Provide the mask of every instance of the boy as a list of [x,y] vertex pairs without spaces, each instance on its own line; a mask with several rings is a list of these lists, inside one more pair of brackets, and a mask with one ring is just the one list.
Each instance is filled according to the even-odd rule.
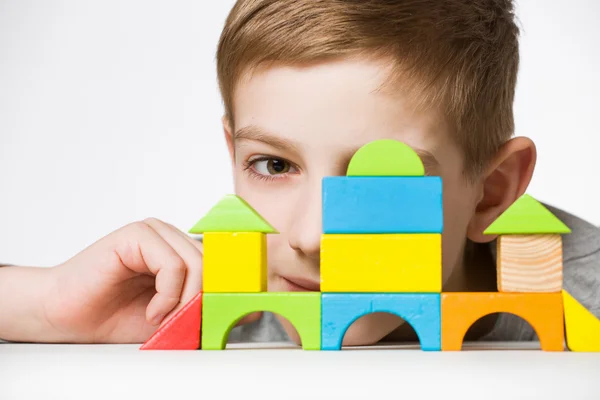
[[[483,235],[483,230],[527,190],[536,161],[536,146],[526,137],[513,138],[512,106],[518,67],[518,33],[510,0],[335,1],[331,0],[239,0],[230,13],[220,40],[217,55],[218,78],[225,105],[223,127],[233,166],[236,193],[245,199],[281,233],[269,236],[269,291],[318,291],[321,224],[321,180],[324,176],[344,175],[350,157],[361,145],[380,138],[393,138],[409,144],[422,156],[428,175],[440,175],[444,181],[443,291],[496,291],[494,236]],[[0,338],[11,341],[90,343],[141,343],[201,289],[202,245],[165,222],[149,219],[120,228],[54,269],[10,267],[0,269]],[[600,315],[600,233],[597,228],[557,209],[550,209],[573,230],[564,239],[564,287],[596,315]],[[352,325],[344,338],[344,345],[365,345],[387,340],[415,340],[414,332],[398,318],[387,314],[370,314]],[[230,340],[280,340],[289,338],[299,344],[297,332],[286,320],[269,314],[248,316],[230,336]],[[535,340],[535,332],[522,320],[503,315],[483,317],[470,331],[467,339]]]

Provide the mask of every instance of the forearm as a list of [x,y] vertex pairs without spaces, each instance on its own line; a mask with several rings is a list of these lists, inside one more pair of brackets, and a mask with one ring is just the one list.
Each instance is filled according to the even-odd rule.
[[22,342],[38,342],[48,340],[53,334],[53,330],[47,322],[44,313],[44,297],[48,291],[51,271],[47,268],[5,266],[0,268],[0,339],[7,341]]

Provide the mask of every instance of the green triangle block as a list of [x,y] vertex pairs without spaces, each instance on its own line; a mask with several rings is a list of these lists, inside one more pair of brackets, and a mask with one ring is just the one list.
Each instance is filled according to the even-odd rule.
[[356,151],[349,164],[346,175],[349,176],[424,176],[424,166],[419,156],[411,147],[400,141],[389,139],[380,139],[366,144]]
[[206,232],[251,232],[278,233],[261,215],[244,200],[240,197],[236,195],[231,194],[225,196],[201,219],[187,232],[194,234],[198,234]]
[[571,233],[570,229],[542,204],[528,194],[525,194],[516,201],[495,221],[484,231],[484,234],[552,234]]

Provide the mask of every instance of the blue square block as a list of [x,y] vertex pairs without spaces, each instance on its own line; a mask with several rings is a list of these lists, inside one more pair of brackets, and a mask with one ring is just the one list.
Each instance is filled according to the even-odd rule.
[[422,351],[441,351],[441,296],[438,292],[425,294],[419,293],[323,293],[321,300],[321,350],[341,350],[343,338],[350,325],[364,315],[377,312],[386,312],[399,316],[412,326],[419,338]]
[[324,177],[322,183],[322,226],[324,234],[430,233],[443,233],[443,198],[441,177],[436,176],[418,177],[399,177],[394,176],[378,177]]

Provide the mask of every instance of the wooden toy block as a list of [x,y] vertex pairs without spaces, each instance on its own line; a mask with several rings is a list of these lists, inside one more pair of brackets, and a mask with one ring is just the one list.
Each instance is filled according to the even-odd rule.
[[494,293],[478,292],[464,293],[457,292],[455,293],[442,293],[441,303],[442,351],[460,351],[464,337],[469,328],[480,318],[493,313],[511,313],[526,320],[533,328],[538,336],[542,350],[547,351],[564,351],[563,302],[561,293]]
[[201,219],[189,230],[189,233],[195,234],[199,234],[207,232],[249,232],[278,233],[261,215],[244,200],[240,197],[236,195],[231,194],[225,196]]
[[347,176],[424,176],[424,166],[418,154],[409,146],[402,142],[391,139],[382,139],[370,142],[361,147],[353,156],[347,169]]
[[442,255],[441,234],[323,234],[321,240],[321,262],[320,267],[321,292],[442,292]]
[[202,350],[221,350],[225,349],[228,336],[230,331],[241,318],[250,313],[264,311],[278,314],[287,319],[293,325],[300,335],[303,349],[308,350],[319,350],[321,346],[321,293],[315,292],[270,292],[266,293],[205,293],[203,303],[203,317]]
[[344,335],[352,323],[364,315],[376,312],[385,312],[397,315],[403,319],[413,327],[419,338],[422,350],[427,351],[439,351],[441,347],[441,327],[440,294],[396,293],[366,293],[354,294],[322,293],[322,331],[321,346],[322,350],[340,350],[342,345]]
[[413,233],[442,233],[443,223],[442,179],[435,176],[421,177],[342,177],[337,176],[322,178],[322,224],[323,234],[354,234]]
[[570,229],[542,204],[528,194],[524,194],[516,201],[485,230],[484,234],[560,234],[571,233]]
[[506,235],[500,236],[497,242],[497,274],[498,290],[502,292],[558,292],[562,291],[563,272],[562,237],[557,234],[544,234],[540,235]]
[[203,289],[204,293],[217,292],[263,292],[267,290],[267,253],[266,234],[258,232],[210,232],[204,234],[203,243],[204,247],[203,262]]
[[564,313],[567,348],[573,352],[600,352],[600,320],[595,316],[572,296],[566,291],[562,289],[562,293],[564,304]]
[[196,350],[200,348],[200,343],[202,323],[202,299],[203,293],[199,292],[188,303],[165,322],[140,348],[140,350]]

